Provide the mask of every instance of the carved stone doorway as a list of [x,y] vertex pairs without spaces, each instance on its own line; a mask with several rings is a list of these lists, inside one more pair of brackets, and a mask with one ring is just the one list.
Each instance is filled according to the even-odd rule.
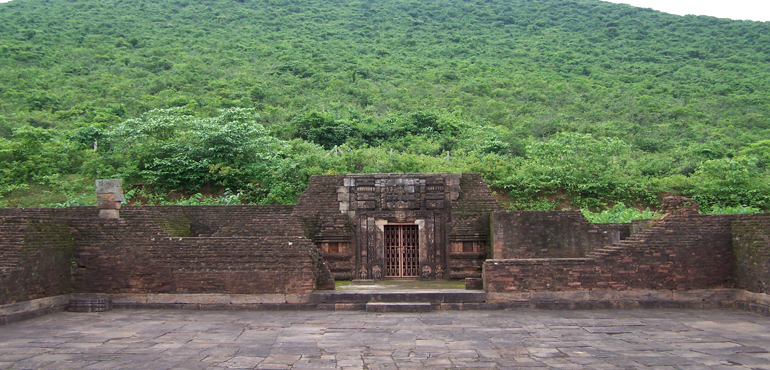
[[419,277],[419,237],[418,226],[413,224],[407,225],[400,225],[385,225],[385,277]]

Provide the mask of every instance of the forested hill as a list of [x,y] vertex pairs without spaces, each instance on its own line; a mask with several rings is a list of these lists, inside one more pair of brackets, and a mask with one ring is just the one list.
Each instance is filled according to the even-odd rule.
[[77,204],[88,178],[115,176],[143,185],[132,192],[146,201],[164,201],[167,191],[213,186],[237,201],[293,203],[311,174],[353,172],[478,171],[518,208],[595,207],[620,201],[654,205],[661,192],[683,192],[710,206],[770,206],[770,24],[690,16],[682,17],[634,7],[589,0],[402,1],[294,0],[16,0],[0,5],[0,170],[0,203],[7,205]]

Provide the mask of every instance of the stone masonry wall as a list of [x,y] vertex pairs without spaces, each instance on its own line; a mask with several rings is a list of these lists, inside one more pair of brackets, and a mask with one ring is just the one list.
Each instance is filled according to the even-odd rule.
[[70,274],[73,246],[66,224],[48,219],[40,219],[21,217],[0,216],[0,305],[70,293],[72,289]]
[[729,288],[734,286],[733,263],[734,259],[731,248],[731,223],[735,216],[702,215],[670,216],[669,217],[617,244],[592,251],[583,258],[564,258],[487,260],[484,265],[485,288],[490,292],[522,292],[588,290],[664,289],[675,290],[722,288]]
[[770,294],[770,213],[761,214],[741,215],[732,223],[733,246],[736,260],[736,278],[738,287],[752,292]]
[[588,222],[580,211],[506,211],[493,214],[493,259],[561,258],[576,258],[585,256],[588,251],[619,241],[621,234],[628,236],[629,231],[621,232],[626,226],[616,227],[618,236],[615,241],[610,237],[612,228],[608,226],[598,227]]
[[314,265],[318,265],[313,254],[315,246],[302,236],[245,237],[241,236],[215,237],[177,237],[157,225],[155,209],[122,209],[120,219],[101,220],[77,223],[73,227],[73,235],[76,243],[74,259],[77,267],[74,273],[76,292],[125,293],[214,293],[254,294],[267,293],[308,293],[316,288]]
[[112,294],[127,293],[218,293],[239,294],[310,293],[316,288],[311,251],[314,246],[305,239],[280,237],[272,238],[233,237],[227,238],[172,238],[164,237],[146,240],[135,240],[115,245],[95,243],[80,251],[77,257],[83,270],[75,284],[76,292],[96,292]]
[[[161,206],[157,207],[124,207],[118,219],[99,219],[96,207],[77,207],[58,209],[0,209],[0,304],[4,304],[73,292],[126,293],[220,293],[248,294],[271,293],[306,293],[318,288],[327,289],[333,287],[328,268],[313,244],[302,236],[303,231],[296,220],[287,218],[292,206],[222,206],[182,207]],[[196,237],[200,234],[215,233],[223,231],[225,237]]]
[[[160,227],[174,236],[190,237],[205,236],[211,236],[224,228],[229,228],[233,230],[240,230],[248,228],[254,230],[254,220],[272,216],[289,215],[294,207],[290,205],[232,205],[226,206],[213,205],[209,206],[161,206],[123,207],[123,210],[135,210],[139,209],[155,214],[153,218]],[[279,232],[279,224],[269,230],[262,231],[258,230],[262,234],[267,234],[271,232]]]

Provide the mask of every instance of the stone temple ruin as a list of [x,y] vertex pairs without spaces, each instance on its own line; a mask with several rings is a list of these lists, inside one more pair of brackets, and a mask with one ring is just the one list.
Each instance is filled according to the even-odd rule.
[[[661,219],[636,221],[631,224],[590,224],[579,211],[504,211],[479,174],[435,173],[431,174],[359,174],[314,176],[296,205],[187,206],[121,206],[123,200],[120,180],[97,180],[98,206],[54,209],[0,209],[0,324],[60,309],[97,310],[118,307],[167,307],[227,309],[367,309],[370,303],[391,300],[422,300],[429,309],[700,307],[740,308],[768,314],[770,281],[770,214],[734,215],[699,215],[696,203],[679,198],[667,200],[668,214]],[[469,290],[463,294],[408,297],[334,291],[336,280],[380,281],[391,279],[426,281],[464,279]]]
[[312,178],[308,187],[294,208],[294,214],[303,224],[307,236],[318,245],[335,279],[348,279],[418,278],[425,280],[439,280],[481,277],[483,263],[489,250],[489,223],[491,214],[500,210],[492,193],[478,174],[362,174],[338,176],[317,176]]

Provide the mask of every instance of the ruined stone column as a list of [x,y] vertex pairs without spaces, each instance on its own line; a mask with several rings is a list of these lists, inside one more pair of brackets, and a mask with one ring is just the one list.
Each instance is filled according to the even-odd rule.
[[122,179],[100,179],[95,181],[96,186],[97,204],[99,211],[98,218],[119,218],[119,211],[121,204],[125,200],[122,187]]

